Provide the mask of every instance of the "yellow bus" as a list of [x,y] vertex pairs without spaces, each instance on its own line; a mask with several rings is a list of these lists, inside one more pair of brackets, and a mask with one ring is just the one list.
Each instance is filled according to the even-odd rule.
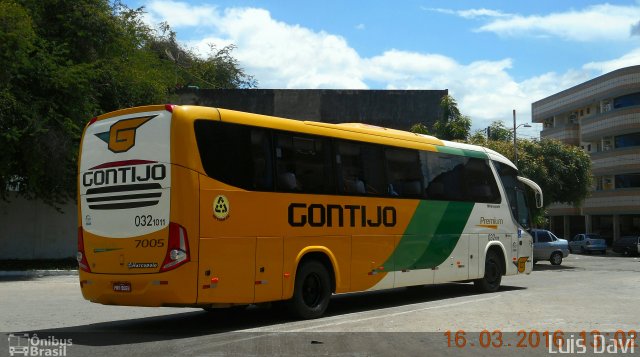
[[162,105],[120,110],[93,118],[84,129],[79,156],[78,199],[78,254],[80,286],[84,297],[93,302],[112,305],[201,307],[205,309],[284,301],[298,318],[316,318],[324,313],[333,294],[459,281],[473,282],[481,291],[496,292],[504,275],[529,274],[532,269],[532,238],[526,231],[530,223],[525,188],[534,190],[537,204],[541,206],[542,194],[537,184],[518,176],[516,167],[505,157],[487,148],[439,140],[435,137],[356,123],[335,124],[293,120],[209,107]]

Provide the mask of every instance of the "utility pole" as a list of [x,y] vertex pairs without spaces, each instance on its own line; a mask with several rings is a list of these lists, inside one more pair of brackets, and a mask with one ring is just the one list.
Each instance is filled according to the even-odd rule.
[[526,127],[524,128],[529,128],[532,126],[528,123],[524,123],[516,126],[516,111],[517,110],[513,109],[513,127],[514,125],[513,133],[514,153],[514,163],[517,168],[518,162],[517,140],[516,136],[517,136],[516,130],[521,126]]
[[513,109],[513,132],[514,152],[514,163],[516,166],[517,168],[518,164],[518,155],[517,151],[516,132],[516,128],[517,130],[516,123],[516,111],[517,110]]

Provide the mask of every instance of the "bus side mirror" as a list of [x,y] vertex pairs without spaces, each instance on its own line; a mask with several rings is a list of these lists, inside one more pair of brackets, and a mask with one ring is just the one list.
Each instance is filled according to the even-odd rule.
[[542,208],[543,206],[543,198],[541,193],[539,192],[535,192],[535,196],[536,208]]
[[518,181],[519,181],[527,186],[533,190],[535,194],[536,208],[542,208],[543,206],[543,196],[541,188],[533,181],[529,179],[519,176],[517,176]]

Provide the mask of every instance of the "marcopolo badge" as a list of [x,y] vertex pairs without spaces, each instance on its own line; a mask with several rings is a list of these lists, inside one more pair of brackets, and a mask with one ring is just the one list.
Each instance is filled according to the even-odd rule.
[[213,213],[215,218],[219,220],[226,220],[229,214],[230,210],[230,206],[229,201],[227,197],[223,195],[218,195],[213,202]]

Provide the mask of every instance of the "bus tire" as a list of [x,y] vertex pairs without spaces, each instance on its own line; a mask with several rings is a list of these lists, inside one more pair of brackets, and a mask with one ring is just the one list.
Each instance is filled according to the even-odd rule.
[[294,288],[293,296],[289,304],[291,313],[296,317],[302,319],[312,319],[320,317],[325,311],[329,303],[331,295],[331,283],[329,274],[324,264],[316,260],[308,260],[301,265],[297,271]]
[[483,278],[478,279],[474,281],[474,285],[477,290],[484,293],[488,293],[495,292],[499,289],[501,281],[502,275],[502,271],[501,266],[498,255],[494,251],[490,250],[487,253],[485,261],[485,270]]

